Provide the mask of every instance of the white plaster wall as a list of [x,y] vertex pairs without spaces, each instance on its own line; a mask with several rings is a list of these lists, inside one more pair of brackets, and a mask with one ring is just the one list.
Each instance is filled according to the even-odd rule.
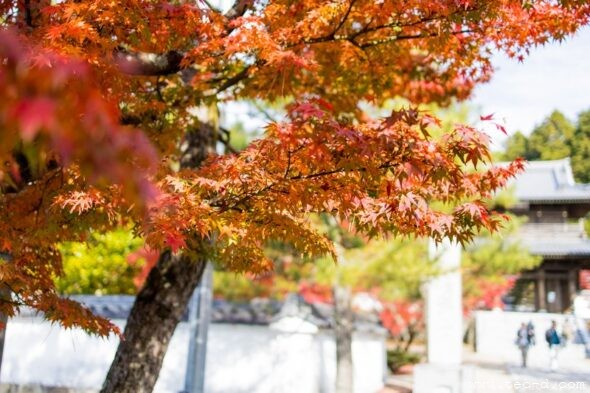
[[[50,386],[61,386],[100,389],[118,345],[118,339],[113,336],[107,339],[93,337],[78,329],[63,329],[56,325],[52,325],[37,318],[15,318],[8,323],[0,379],[1,383],[26,384],[40,384]],[[183,388],[187,350],[187,325],[183,323],[177,329],[170,344],[155,391],[160,392],[177,392]],[[113,321],[123,330],[125,321]]]
[[[332,393],[335,379],[335,340],[326,331],[315,334],[282,332],[263,326],[212,324],[209,333],[206,369],[206,393]],[[87,336],[83,331],[77,329],[65,330],[36,318],[16,318],[8,323],[0,381],[4,383],[23,384],[36,384],[99,389],[114,355],[119,340],[114,337],[102,339]],[[383,385],[385,370],[385,353],[384,338],[376,335],[357,333],[353,341],[353,359],[355,366],[355,393],[376,393]],[[174,393],[183,389],[188,345],[188,327],[186,323],[181,323],[173,336],[155,391],[162,393]],[[124,321],[115,321],[120,327],[124,327]]]
[[[354,393],[374,393],[379,391],[383,387],[387,371],[386,369],[385,346],[384,338],[376,335],[363,333],[355,333],[353,336],[352,351],[354,372]],[[319,351],[319,359],[322,359],[319,366],[321,371],[320,380],[319,393],[335,393],[336,369],[336,346],[334,337],[324,332],[317,337],[317,343]]]
[[210,330],[209,335],[206,369],[206,393],[292,393],[307,392],[314,393],[318,391],[319,372],[316,345],[313,335],[304,333],[286,333],[274,331],[266,327],[239,325],[214,324]]
[[387,374],[385,344],[384,337],[380,337],[373,335],[358,333],[353,334],[352,350],[354,367],[354,391],[357,393],[374,393],[380,391],[384,384],[384,381]]
[[[565,318],[569,318],[570,322],[574,322],[571,316],[559,314],[543,313],[509,312],[499,311],[479,311],[475,312],[476,330],[476,347],[479,354],[491,356],[511,362],[518,363],[520,358],[520,354],[515,344],[516,333],[521,323],[534,322],[537,344],[529,350],[529,359],[541,358],[549,359],[548,347],[545,340],[545,331],[550,327],[552,319],[556,321],[560,330]],[[562,351],[560,356],[572,359],[585,359],[584,345],[574,345],[570,342]]]

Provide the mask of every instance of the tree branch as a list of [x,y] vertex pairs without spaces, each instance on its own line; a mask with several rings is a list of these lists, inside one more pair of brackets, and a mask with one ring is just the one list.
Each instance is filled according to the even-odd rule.
[[[307,175],[298,175],[279,179],[258,190],[247,192],[237,196],[238,199],[233,203],[222,200],[218,200],[210,203],[210,206],[219,208],[223,211],[234,210],[244,211],[246,209],[238,207],[250,199],[251,199],[271,190],[280,184],[291,181],[313,180],[314,179],[344,173],[359,173],[364,172],[368,169],[364,167],[359,167],[350,169],[340,168],[312,173]],[[378,169],[390,169],[398,164],[387,161],[379,166]],[[290,158],[292,158],[293,152],[291,152]]]
[[233,154],[237,154],[238,150],[233,147],[230,142],[230,139],[231,131],[226,129],[222,127],[218,128],[221,132],[217,134],[218,140],[218,141],[222,143],[225,146],[226,150]]
[[252,103],[257,110],[270,122],[272,123],[276,123],[279,121],[271,115],[268,111],[255,100],[253,100]]
[[[403,35],[396,36],[394,35],[381,39],[370,41],[363,43],[359,44],[358,46],[363,49],[380,45],[388,43],[395,41],[410,40],[416,39],[433,38],[441,35],[434,32],[429,34]],[[466,29],[467,30],[461,30],[448,33],[451,35],[465,34],[474,33],[474,31]]]
[[202,0],[205,5],[212,11],[218,13],[220,12],[217,8],[212,5],[208,0]]
[[333,31],[331,35],[335,37],[336,34],[344,24],[348,18],[355,2],[357,0],[350,0],[349,4],[345,13],[341,19],[339,23]]
[[225,17],[231,20],[239,17],[244,15],[245,13],[252,4],[254,2],[251,0],[236,0],[231,8],[225,13]]
[[[331,33],[325,36],[304,39],[298,42],[286,46],[286,48],[294,47],[303,44],[313,44],[327,42],[346,41],[361,49],[396,41],[414,39],[431,38],[439,35],[438,33],[390,36],[385,38],[358,43],[357,38],[368,33],[392,27],[408,27],[440,19],[441,15],[431,15],[406,23],[399,24],[399,21],[371,27],[367,24],[362,30],[350,35],[336,35],[346,22],[356,0],[351,0],[346,11],[336,27]],[[161,54],[138,52],[131,52],[121,49],[114,53],[115,61],[123,72],[130,75],[143,76],[163,76],[173,74],[182,70],[181,65],[184,53],[174,50]],[[233,5],[224,15],[229,20],[235,19],[243,15],[253,4],[253,0],[236,0]],[[227,80],[217,89],[217,93],[225,90],[248,76],[248,65],[240,72]],[[449,33],[453,35],[463,33],[473,33],[473,30],[463,30]],[[232,31],[230,27],[227,34]]]
[[[123,49],[119,49],[114,54],[115,61],[122,72],[129,75],[142,76],[162,76],[174,74],[182,70],[181,63],[184,56],[182,52],[175,50],[160,54],[155,53],[137,52],[130,52]],[[223,15],[229,20],[235,19],[243,15],[254,2],[251,0],[236,0],[232,7]],[[231,79],[218,90],[223,90],[235,83],[235,80]],[[237,77],[241,79],[246,75],[247,68],[244,73],[240,73]]]
[[177,51],[171,51],[161,54],[138,52],[133,53],[121,50],[114,53],[115,61],[123,73],[140,76],[160,76],[173,74],[181,70],[181,61],[184,55]]
[[247,78],[250,67],[251,66],[245,66],[240,72],[233,76],[225,80],[225,82],[217,89],[217,93],[219,93],[238,83],[242,80],[246,78]]

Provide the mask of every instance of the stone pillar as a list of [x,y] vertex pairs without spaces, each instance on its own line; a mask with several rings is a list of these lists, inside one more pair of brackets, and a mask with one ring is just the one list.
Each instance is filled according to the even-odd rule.
[[431,241],[429,247],[430,259],[436,259],[442,274],[431,280],[426,286],[426,315],[428,362],[432,364],[449,365],[457,365],[461,364],[462,344],[462,302],[460,265],[461,247],[446,240],[438,246]]
[[426,319],[428,363],[419,365],[415,368],[414,393],[464,393],[473,392],[472,369],[461,366],[463,345],[462,340],[463,331],[461,275],[460,270],[461,247],[457,244],[445,239],[441,244],[437,245],[431,240],[429,247],[430,258],[437,260],[441,273],[425,285]]
[[208,331],[211,319],[212,305],[213,266],[211,262],[208,262],[200,282],[194,291],[188,307],[189,337],[189,343],[188,354],[185,378],[185,389],[183,393],[203,393],[205,388],[205,371],[207,348]]
[[573,303],[573,300],[577,293],[577,288],[579,273],[577,269],[572,269],[568,271],[568,298],[564,300],[564,304],[566,309],[572,307]]

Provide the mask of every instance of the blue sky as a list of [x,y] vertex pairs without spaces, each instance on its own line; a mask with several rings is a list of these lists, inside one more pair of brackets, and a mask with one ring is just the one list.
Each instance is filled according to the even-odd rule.
[[[495,113],[494,117],[505,125],[510,135],[518,129],[527,134],[554,109],[558,109],[574,121],[580,111],[590,109],[590,28],[585,28],[572,37],[561,43],[554,43],[532,50],[530,56],[522,63],[499,54],[492,60],[497,69],[490,82],[477,88],[470,105],[483,114]],[[506,138],[502,134],[488,129],[497,146]]]

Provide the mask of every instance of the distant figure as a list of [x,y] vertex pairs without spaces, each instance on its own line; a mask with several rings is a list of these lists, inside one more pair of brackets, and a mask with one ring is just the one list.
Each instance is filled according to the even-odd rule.
[[532,330],[523,322],[517,332],[516,343],[521,352],[522,360],[522,366],[523,368],[527,367],[527,358],[529,347],[533,345],[534,339],[534,329]]
[[555,319],[551,323],[551,327],[546,331],[545,336],[547,342],[549,346],[550,354],[550,370],[556,370],[558,366],[557,360],[559,348],[561,344],[560,337],[556,329],[557,325]]
[[535,328],[533,323],[532,320],[530,320],[527,325],[528,333],[530,344],[531,345],[535,345],[536,343]]
[[520,354],[522,355],[522,367],[526,367],[526,361],[530,346],[533,345],[534,337],[534,329],[533,332],[533,336],[531,336],[531,331],[527,325],[524,322],[520,324],[520,327],[516,333],[516,344],[520,350]]
[[562,346],[564,347],[567,345],[568,341],[573,339],[574,337],[574,330],[573,326],[570,321],[569,318],[566,318],[563,324],[561,339],[562,337]]

